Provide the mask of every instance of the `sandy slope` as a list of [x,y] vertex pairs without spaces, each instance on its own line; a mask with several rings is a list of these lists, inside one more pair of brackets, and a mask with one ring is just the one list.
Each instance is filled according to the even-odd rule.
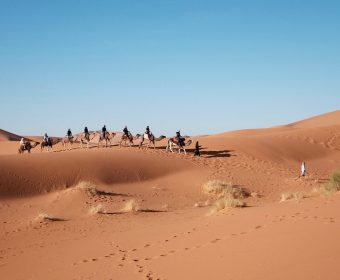
[[[136,148],[103,148],[79,149],[77,143],[71,151],[64,151],[60,144],[56,145],[54,153],[40,152],[40,148],[34,149],[31,155],[16,155],[17,141],[0,141],[0,273],[7,279],[338,279],[339,269],[336,264],[340,261],[340,224],[339,193],[326,197],[311,191],[326,182],[331,172],[340,167],[340,111],[331,113],[288,125],[266,129],[238,131],[196,138],[203,147],[201,158],[165,153],[164,148],[153,150],[140,150]],[[193,207],[198,202],[212,204],[215,198],[202,194],[201,185],[211,178],[220,178],[257,193],[258,197],[245,199],[250,207],[239,209],[227,209],[208,216],[211,206]],[[303,192],[307,197],[298,203],[294,201],[279,203],[280,194],[287,190]],[[142,210],[136,213],[125,213],[121,210],[129,200],[134,200]],[[307,178],[298,178],[301,160],[306,160],[308,172]],[[81,181],[91,181],[97,188],[96,192],[78,187]],[[39,213],[48,213],[55,221],[38,218]],[[102,214],[89,214],[99,204],[102,210]],[[161,141],[157,146],[164,146],[167,141]]]
[[20,140],[22,136],[17,135],[13,133],[0,129],[0,141],[20,141]]

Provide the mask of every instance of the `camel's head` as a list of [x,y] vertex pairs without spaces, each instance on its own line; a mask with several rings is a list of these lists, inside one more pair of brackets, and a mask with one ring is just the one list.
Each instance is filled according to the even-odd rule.
[[39,145],[40,143],[41,142],[32,141],[34,142],[30,142],[31,144],[32,149],[33,148]]

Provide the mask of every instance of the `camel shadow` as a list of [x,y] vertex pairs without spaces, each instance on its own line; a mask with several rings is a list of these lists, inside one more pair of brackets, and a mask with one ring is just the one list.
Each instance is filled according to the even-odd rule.
[[207,148],[202,148],[201,155],[202,155],[206,158],[211,158],[218,157],[222,158],[235,156],[237,156],[230,153],[233,152],[233,150],[215,150],[217,151],[212,150],[208,151],[205,151],[203,150]]
[[[233,150],[205,150],[208,148],[204,147],[204,148],[200,148],[200,153],[202,157],[207,158],[226,158],[234,156],[237,156],[230,153],[235,151]],[[191,153],[195,153],[195,149],[187,149],[187,152]]]

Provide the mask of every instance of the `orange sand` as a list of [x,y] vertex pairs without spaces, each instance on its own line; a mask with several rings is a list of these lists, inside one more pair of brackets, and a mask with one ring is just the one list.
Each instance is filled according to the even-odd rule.
[[[282,279],[338,279],[340,271],[337,266],[340,261],[340,197],[338,193],[326,196],[313,190],[326,182],[332,172],[340,167],[340,111],[331,113],[288,125],[266,129],[237,131],[215,135],[192,138],[199,141],[203,148],[201,158],[192,156],[193,144],[187,155],[165,153],[166,140],[157,143],[157,150],[122,147],[96,148],[94,139],[92,149],[79,149],[79,143],[74,144],[71,151],[64,151],[61,144],[56,145],[53,153],[34,148],[31,154],[17,155],[18,142],[8,132],[0,131],[0,274],[3,279]],[[214,178],[223,179],[258,195],[244,199],[249,207],[222,210],[208,216],[215,198],[202,193],[202,184]],[[280,203],[280,195],[287,191],[304,193],[305,199]],[[124,205],[132,199],[138,204],[140,212],[123,212]],[[306,161],[307,177],[299,179],[299,169],[302,161]],[[38,214],[48,214],[50,219],[42,219]],[[94,207],[101,209],[101,213],[93,214]],[[35,141],[41,141],[40,137],[27,137]],[[96,185],[96,190],[83,187]],[[200,201],[200,207],[193,206]]]

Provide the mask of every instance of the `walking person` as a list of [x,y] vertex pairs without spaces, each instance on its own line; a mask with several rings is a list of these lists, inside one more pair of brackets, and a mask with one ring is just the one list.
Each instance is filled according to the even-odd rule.
[[201,146],[200,146],[198,141],[196,141],[195,148],[194,156],[201,156],[200,150]]
[[301,165],[301,177],[305,177],[306,175],[306,165],[304,161],[303,161]]

